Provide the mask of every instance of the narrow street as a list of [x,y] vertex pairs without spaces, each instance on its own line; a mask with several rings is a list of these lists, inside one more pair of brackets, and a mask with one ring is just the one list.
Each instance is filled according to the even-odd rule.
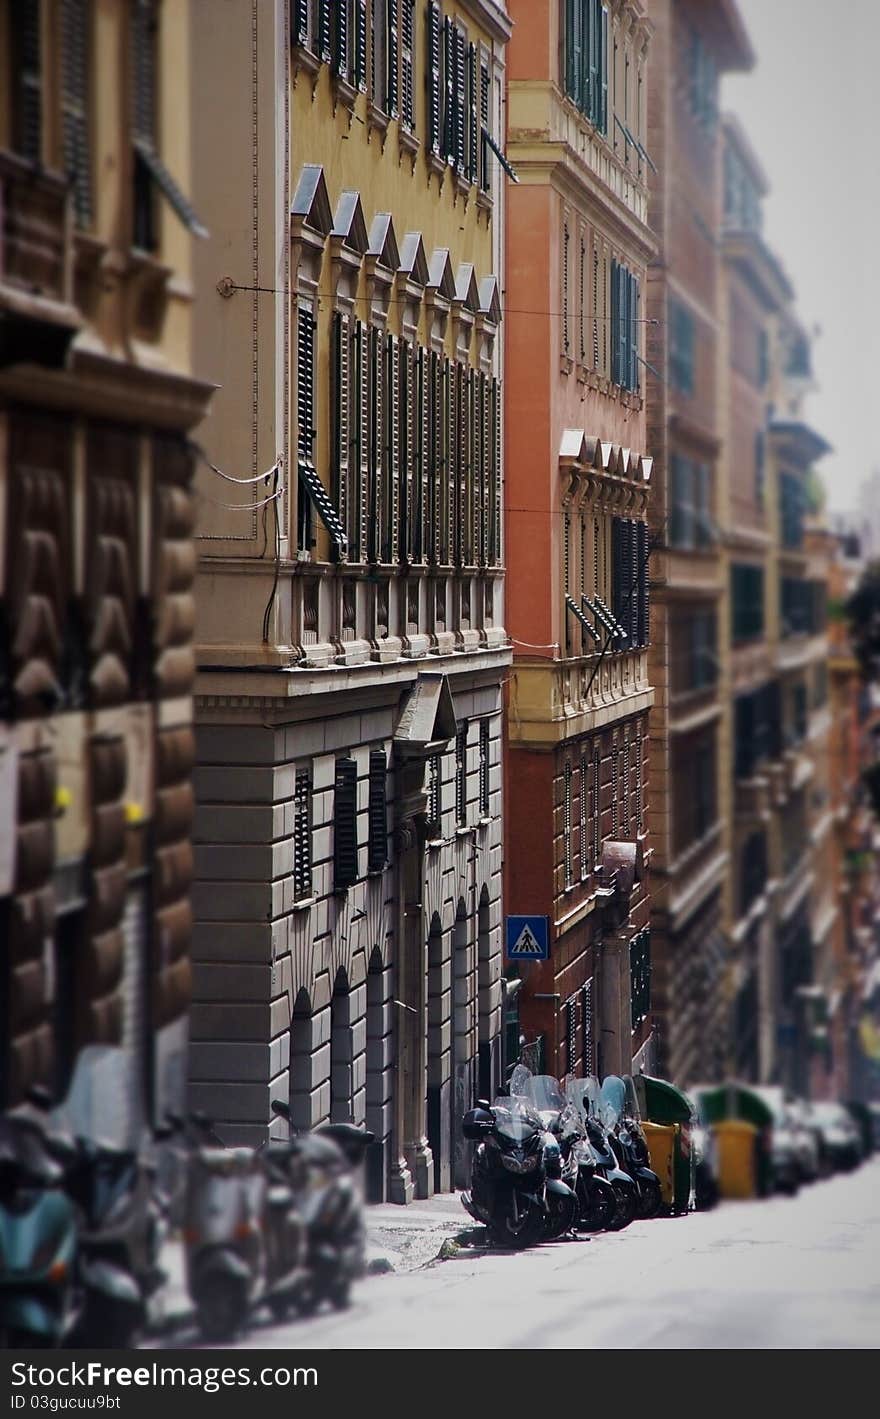
[[874,1159],[854,1174],[818,1182],[792,1199],[780,1196],[761,1202],[725,1203],[713,1211],[678,1219],[637,1222],[621,1234],[546,1245],[521,1255],[467,1251],[404,1275],[375,1276],[360,1283],[351,1311],[287,1325],[255,1328],[240,1342],[242,1347],[337,1348],[784,1348],[875,1347],[880,1327],[880,1161]]

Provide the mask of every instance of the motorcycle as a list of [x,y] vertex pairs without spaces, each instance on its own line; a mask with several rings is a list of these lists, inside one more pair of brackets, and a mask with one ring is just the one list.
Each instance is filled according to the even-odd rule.
[[589,1080],[573,1077],[566,1080],[565,1089],[567,1112],[561,1123],[564,1133],[562,1147],[566,1146],[566,1138],[571,1138],[578,1165],[577,1191],[579,1206],[579,1225],[584,1231],[595,1232],[612,1229],[617,1209],[617,1200],[613,1183],[602,1173],[610,1158],[603,1151],[605,1145],[598,1124],[594,1131],[597,1135],[596,1141],[592,1140],[588,1132],[589,1105],[585,1096],[589,1086]]
[[655,1218],[662,1205],[662,1191],[659,1177],[649,1166],[650,1158],[646,1140],[641,1128],[639,1110],[632,1079],[611,1075],[603,1081],[600,1098],[603,1120],[620,1167],[632,1178],[636,1188],[636,1216],[642,1219]]
[[500,1246],[520,1249],[536,1244],[547,1236],[552,1225],[548,1196],[569,1197],[571,1191],[561,1180],[547,1175],[548,1138],[542,1119],[524,1097],[512,1095],[497,1097],[493,1103],[479,1099],[476,1107],[465,1114],[461,1123],[464,1137],[477,1143],[473,1158],[471,1189],[462,1193],[462,1204],[472,1217],[486,1226],[493,1241]]
[[606,1120],[608,1113],[602,1098],[598,1080],[594,1075],[586,1079],[571,1081],[571,1097],[581,1115],[594,1158],[595,1175],[609,1184],[614,1196],[614,1210],[606,1224],[606,1230],[620,1231],[630,1224],[637,1215],[638,1191],[632,1176],[621,1166],[614,1150]]
[[[363,1128],[344,1122],[325,1122],[310,1132],[291,1135],[286,1142],[263,1145],[267,1153],[281,1162],[303,1220],[306,1235],[303,1282],[297,1289],[295,1303],[301,1314],[312,1313],[325,1299],[338,1310],[349,1305],[351,1283],[364,1272],[366,1237],[362,1202],[354,1177],[376,1135]],[[273,1101],[273,1113],[291,1123],[289,1106],[281,1101]]]
[[29,1118],[8,1114],[0,1119],[0,1348],[40,1348],[64,1345],[71,1337],[79,1311],[79,1297],[76,1282],[77,1219],[74,1205],[63,1189],[65,1166],[72,1145],[60,1137],[49,1140],[40,1124]]

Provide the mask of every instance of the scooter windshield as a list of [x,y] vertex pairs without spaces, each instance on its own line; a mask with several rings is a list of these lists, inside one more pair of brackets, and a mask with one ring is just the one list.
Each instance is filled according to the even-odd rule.
[[504,1139],[516,1143],[523,1143],[535,1133],[543,1131],[543,1123],[528,1102],[521,1097],[511,1096],[498,1096],[492,1106],[497,1131]]
[[543,1075],[529,1077],[527,1090],[523,1091],[534,1107],[541,1113],[546,1111],[559,1113],[565,1106],[565,1098],[557,1080],[553,1076]]
[[630,1075],[624,1076],[625,1094],[625,1112],[628,1117],[641,1122],[641,1116],[639,1107],[638,1098],[633,1079]]
[[602,1084],[600,1094],[600,1118],[607,1128],[611,1129],[615,1127],[624,1116],[626,1104],[626,1089],[623,1079],[618,1076],[608,1076]]
[[574,1110],[584,1125],[591,1112],[589,1092],[590,1081],[582,1078],[568,1078],[565,1090],[567,1103],[567,1107]]

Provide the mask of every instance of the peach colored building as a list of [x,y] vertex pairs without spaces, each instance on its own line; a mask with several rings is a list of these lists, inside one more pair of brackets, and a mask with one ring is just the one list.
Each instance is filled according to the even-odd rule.
[[507,622],[514,640],[514,664],[508,688],[507,749],[506,911],[549,917],[550,961],[506,966],[521,977],[519,1027],[532,1059],[552,1072],[609,1073],[652,1061],[646,846],[648,713],[653,699],[648,677],[648,546],[646,512],[653,463],[645,425],[644,348],[646,269],[656,250],[648,229],[647,70],[651,29],[642,4],[515,0],[508,58],[508,157],[520,179],[509,191],[506,312],[506,430]]

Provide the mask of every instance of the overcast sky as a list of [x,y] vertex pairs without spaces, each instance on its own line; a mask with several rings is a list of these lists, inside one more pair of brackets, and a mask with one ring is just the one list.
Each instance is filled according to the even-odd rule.
[[872,465],[880,468],[880,138],[880,0],[738,0],[758,58],[752,73],[725,78],[722,102],[739,116],[764,166],[772,189],[765,202],[765,234],[796,286],[798,310],[805,328],[822,330],[814,342],[814,369],[821,387],[807,405],[807,418],[835,449],[819,465],[833,509],[853,507],[859,484]]

